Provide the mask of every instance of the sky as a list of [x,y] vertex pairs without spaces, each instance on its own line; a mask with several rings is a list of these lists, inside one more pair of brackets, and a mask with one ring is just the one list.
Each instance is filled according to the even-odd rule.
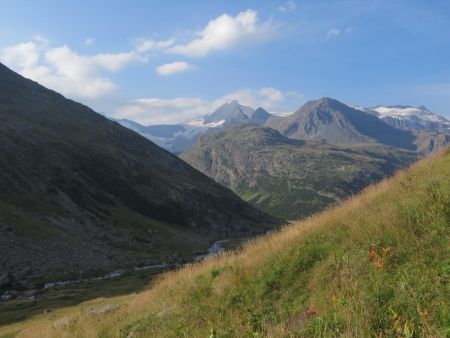
[[450,0],[301,0],[259,1],[255,0],[125,1],[103,0],[52,1],[0,0],[0,61],[17,72],[111,117],[131,119],[143,124],[177,123],[211,112],[221,104],[234,100],[255,108],[260,106],[273,113],[292,113],[307,101],[327,96],[349,104],[369,107],[376,105],[424,105],[434,112],[450,118]]

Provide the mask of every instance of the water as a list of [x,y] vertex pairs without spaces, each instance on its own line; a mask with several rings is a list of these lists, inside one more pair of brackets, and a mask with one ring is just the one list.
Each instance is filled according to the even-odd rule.
[[[56,288],[55,287],[72,285],[86,282],[95,281],[105,280],[109,279],[118,278],[127,273],[145,270],[158,269],[175,268],[183,266],[176,263],[176,265],[162,264],[157,264],[155,265],[151,265],[129,268],[131,269],[123,269],[114,271],[101,276],[88,278],[82,278],[74,280],[67,280],[51,282],[45,284],[44,289]],[[207,249],[207,253],[194,257],[194,261],[198,262],[210,257],[217,255],[227,250],[241,247],[244,242],[248,240],[248,238],[240,238],[236,239],[219,240],[213,243],[213,246]]]
[[44,289],[54,288],[54,287],[71,285],[86,282],[103,280],[121,277],[124,274],[129,272],[145,270],[154,269],[161,269],[170,267],[170,265],[164,264],[160,264],[156,265],[151,265],[139,267],[134,267],[130,269],[124,270],[126,269],[117,270],[101,276],[89,278],[80,279],[51,282],[44,285]]

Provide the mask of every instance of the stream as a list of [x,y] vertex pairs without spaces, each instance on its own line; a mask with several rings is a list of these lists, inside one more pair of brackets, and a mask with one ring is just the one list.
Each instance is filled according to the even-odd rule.
[[40,313],[49,313],[58,308],[76,305],[80,303],[94,298],[128,294],[146,289],[155,277],[168,270],[176,269],[193,262],[198,262],[228,250],[239,249],[249,238],[239,238],[215,241],[203,254],[193,257],[190,262],[183,264],[160,264],[132,267],[114,271],[95,277],[56,281],[45,284],[42,289],[19,291],[12,290],[0,293],[0,326],[20,321]]
[[[127,273],[145,270],[178,268],[184,265],[184,264],[159,264],[155,265],[150,265],[117,270],[101,276],[96,277],[73,280],[57,281],[48,283],[44,285],[44,289],[54,288],[60,286],[71,285],[85,282],[105,280],[120,277],[126,273]],[[212,247],[208,248],[206,253],[194,257],[194,262],[198,262],[210,257],[220,254],[226,250],[235,249],[240,247],[250,238],[240,238],[236,239],[232,239],[220,240],[214,242]],[[187,264],[192,263],[190,262],[185,264]]]
[[[46,290],[58,287],[74,285],[82,283],[99,281],[119,278],[126,274],[147,270],[155,270],[155,272],[166,269],[173,269],[182,267],[183,265],[191,263],[191,262],[183,264],[159,264],[135,267],[113,271],[100,276],[88,278],[83,278],[72,280],[63,280],[46,283],[42,289]],[[211,247],[207,249],[206,253],[194,257],[192,262],[198,262],[210,257],[217,255],[227,250],[240,248],[245,241],[249,240],[249,238],[240,238],[236,239],[216,240]],[[7,291],[1,295],[0,302],[10,300],[16,298],[13,293]]]

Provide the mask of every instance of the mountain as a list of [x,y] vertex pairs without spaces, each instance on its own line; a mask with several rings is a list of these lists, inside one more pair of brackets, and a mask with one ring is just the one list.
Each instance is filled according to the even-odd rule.
[[441,132],[450,134],[450,121],[441,116],[430,111],[424,106],[417,107],[409,106],[382,106],[378,106],[367,109],[373,112],[381,119],[390,125],[397,128],[410,131],[421,131],[425,130],[428,131]]
[[330,144],[339,145],[378,144],[389,146],[399,147],[404,149],[413,150],[417,148],[414,143],[415,137],[411,132],[398,129],[390,126],[372,114],[353,108],[331,98],[324,98],[312,101],[309,101],[293,114],[285,117],[270,117],[263,126],[273,128],[289,138],[322,141]]
[[369,108],[357,107],[355,108],[376,116],[391,126],[405,131],[412,132],[415,138],[414,142],[418,152],[426,155],[438,152],[450,145],[450,121],[441,116],[430,111],[424,106],[419,107],[407,106],[379,106]]
[[176,154],[188,149],[194,144],[199,135],[210,129],[216,129],[239,124],[264,124],[272,115],[260,107],[255,110],[250,107],[242,105],[237,101],[233,101],[230,103],[225,103],[213,112],[204,116],[192,119],[180,124],[168,125],[156,125],[144,126],[132,121],[124,119],[117,121],[122,125],[137,132],[143,136],[151,140],[160,146]]
[[155,143],[159,146],[176,154],[178,154],[192,146],[201,132],[207,130],[207,127],[199,127],[186,124],[176,124],[154,125],[145,126],[133,121],[126,119],[119,119],[116,121],[123,126],[136,132]]
[[409,170],[368,189],[334,208],[249,243],[237,253],[222,255],[203,263],[189,266],[159,279],[144,291],[118,297],[98,299],[46,315],[41,315],[15,325],[0,327],[0,336],[41,337],[214,337],[448,337],[449,291],[449,251],[450,151],[419,162]]
[[219,107],[214,112],[203,117],[203,124],[209,124],[214,123],[221,126],[229,126],[233,125],[242,124],[252,123],[261,124],[265,122],[271,115],[262,108],[261,107],[256,110],[250,107],[241,105],[238,101],[235,100],[230,103],[226,103]]
[[136,131],[144,136],[149,135],[159,138],[167,138],[174,137],[176,134],[181,133],[186,131],[186,129],[183,125],[179,124],[171,125],[172,124],[162,125],[157,125],[143,126],[136,122],[126,119],[122,119],[117,121],[122,125],[128,128]]
[[[166,262],[172,257],[185,261],[206,248],[213,240],[225,237],[243,236],[266,231],[280,221],[250,206],[229,190],[216,183],[175,156],[132,131],[96,113],[90,109],[17,74],[0,64],[0,272],[14,275],[10,279],[41,282],[51,280],[97,274],[104,271],[141,264]],[[10,283],[4,287],[27,287]]]
[[302,218],[322,209],[329,204],[339,201],[358,192],[364,187],[393,174],[397,169],[408,166],[419,157],[416,153],[395,148],[376,145],[348,148],[312,141],[290,139],[271,128],[265,128],[255,125],[241,125],[209,132],[200,136],[192,148],[181,154],[181,158],[216,181],[231,189],[244,199],[265,211],[286,219],[295,219]]
[[419,153],[427,155],[436,153],[441,151],[449,147],[450,143],[450,133],[446,133],[446,134],[438,132],[432,132],[424,130],[420,130],[414,132],[416,139],[415,143],[418,148],[417,150]]

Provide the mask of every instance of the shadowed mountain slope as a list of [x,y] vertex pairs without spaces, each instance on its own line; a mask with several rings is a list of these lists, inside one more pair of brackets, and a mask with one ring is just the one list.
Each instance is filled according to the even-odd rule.
[[267,230],[278,221],[245,203],[229,190],[216,183],[175,156],[157,146],[143,137],[96,113],[90,109],[17,74],[0,64],[0,270],[12,272],[16,279],[54,279],[61,274],[78,276],[119,267],[165,261],[170,257],[182,260],[205,248],[214,239],[229,236],[240,236]]

